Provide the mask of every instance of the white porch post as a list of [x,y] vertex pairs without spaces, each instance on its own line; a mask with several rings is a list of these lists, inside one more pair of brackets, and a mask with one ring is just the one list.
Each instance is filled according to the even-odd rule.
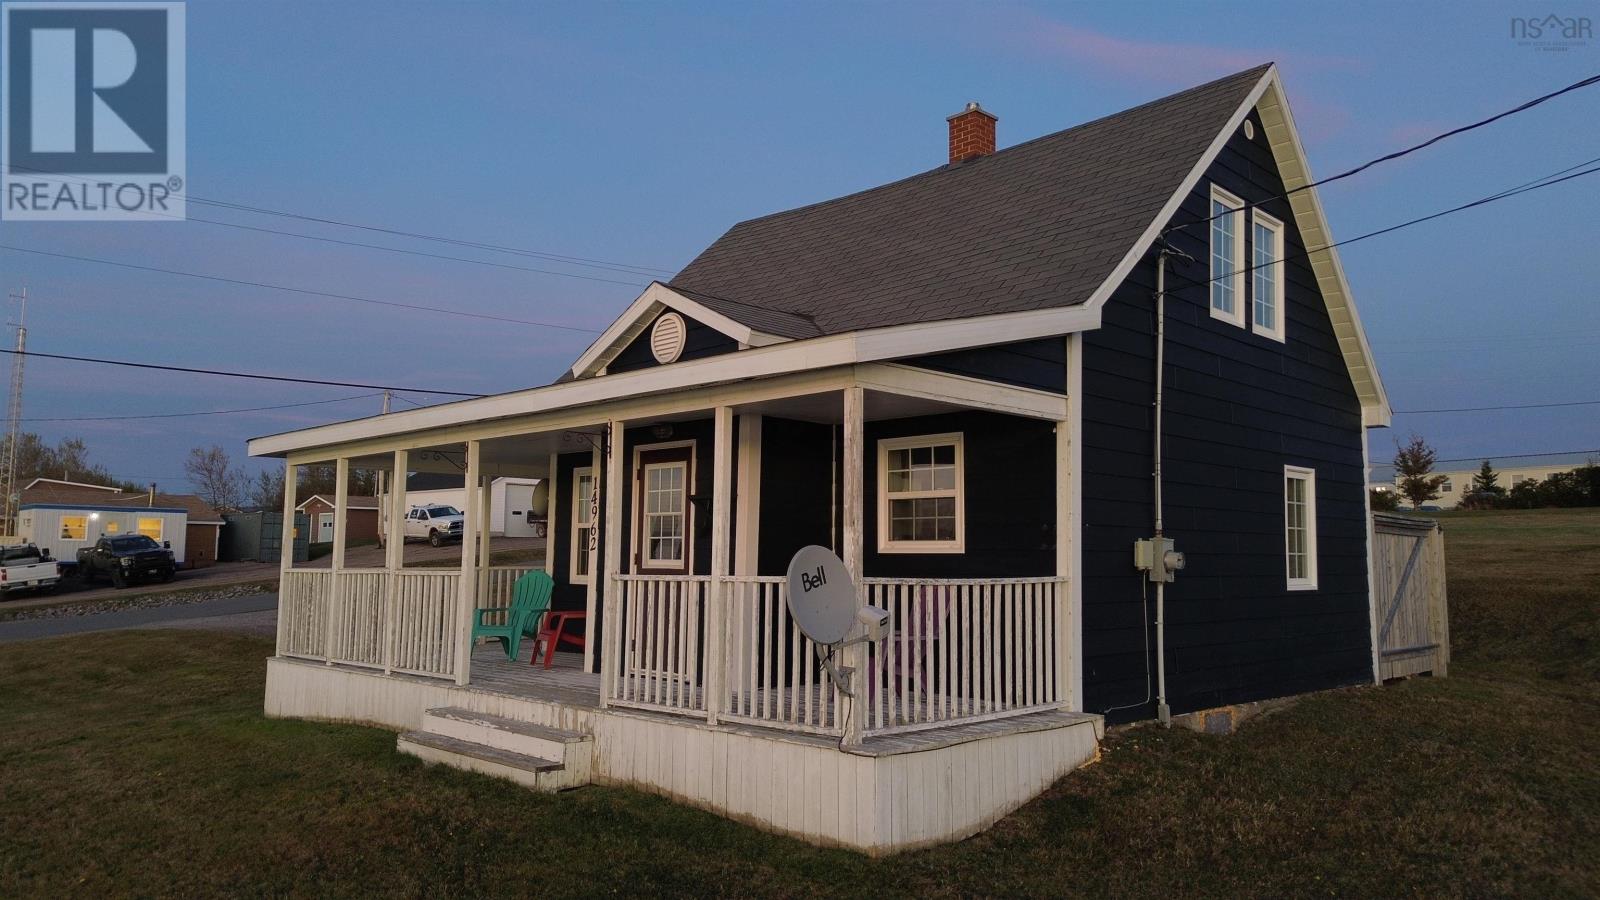
[[[600,581],[594,571],[595,546],[590,546],[590,573],[585,591],[585,640],[583,654],[583,671],[587,672],[593,669],[594,655],[598,649],[592,639],[597,618],[597,605],[601,590]],[[600,446],[593,446],[591,452],[591,496],[584,501],[590,505],[591,524],[598,510],[594,502],[593,491],[599,490],[599,481],[603,463],[603,454]],[[554,547],[554,539],[547,526],[547,547]],[[555,522],[553,506],[547,521],[551,523]],[[589,538],[593,542],[595,535],[592,524]],[[569,582],[576,573],[568,571]],[[553,487],[549,497],[555,498]],[[575,531],[569,530],[576,541]],[[578,487],[574,479],[574,492]],[[576,516],[576,503],[572,514]]]
[[707,596],[704,698],[708,723],[716,724],[723,702],[727,667],[724,633],[730,585],[725,579],[730,575],[733,461],[733,412],[730,406],[717,406],[714,413],[711,577]]
[[614,578],[621,573],[623,469],[625,441],[625,422],[614,420],[609,423],[606,447],[606,466],[604,496],[605,510],[602,523],[605,531],[604,574],[596,573],[601,579],[600,588],[605,606],[603,626],[606,639],[600,662],[601,674],[601,706],[605,707],[614,694],[617,669],[622,652],[620,587]]
[[759,414],[743,414],[738,417],[739,432],[738,445],[738,476],[736,488],[737,516],[733,571],[742,575],[757,575],[759,565],[760,493],[763,416]]
[[395,652],[395,629],[404,555],[404,517],[406,510],[406,489],[408,462],[408,451],[398,450],[393,453],[392,473],[389,482],[390,492],[386,499],[388,506],[385,541],[385,585],[383,619],[384,625],[384,670],[386,674],[392,672]]
[[1084,712],[1082,627],[1083,579],[1082,554],[1082,416],[1083,404],[1082,333],[1076,333],[1067,337],[1067,418],[1057,423],[1057,574],[1066,578],[1064,590],[1057,593],[1058,697],[1070,711]]
[[349,459],[341,456],[335,463],[336,474],[333,541],[328,590],[328,613],[326,624],[325,660],[327,665],[333,665],[337,613],[343,608],[342,597],[343,580],[341,575],[345,567],[345,545],[348,521]]
[[477,561],[479,553],[478,538],[481,515],[481,441],[470,439],[467,443],[464,499],[461,570],[458,586],[458,619],[455,637],[456,684],[467,685],[470,675],[471,637],[472,625],[475,618]]
[[492,523],[493,477],[485,475],[479,490],[480,504],[480,541],[481,547],[475,579],[474,608],[484,605],[488,598],[490,569],[492,558]]
[[[843,390],[843,439],[842,462],[843,509],[842,560],[858,589],[864,589],[864,528],[863,499],[864,486],[863,463],[865,450],[864,433],[864,390],[857,385]],[[853,669],[852,688],[855,696],[849,704],[849,718],[844,724],[844,744],[860,745],[867,711],[865,686],[867,653],[865,643],[857,643],[846,650],[846,664]]]
[[[546,543],[544,569],[547,574],[554,575],[554,559],[555,537],[554,530],[557,523],[557,512],[559,508],[558,489],[558,477],[559,455],[552,452],[549,457],[548,472],[546,482],[547,493],[546,526],[545,537]],[[598,468],[595,475],[598,477]]]
[[297,467],[292,461],[286,460],[282,520],[280,532],[280,591],[277,621],[277,647],[280,654],[284,645],[290,616],[286,615],[288,576],[293,564],[294,544],[294,517],[296,502]]

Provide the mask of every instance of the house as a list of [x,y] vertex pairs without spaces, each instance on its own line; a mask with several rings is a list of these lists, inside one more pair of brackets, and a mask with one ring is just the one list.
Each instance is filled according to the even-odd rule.
[[[351,495],[347,499],[347,540],[356,543],[376,543],[379,535],[379,497]],[[312,543],[327,543],[333,541],[335,504],[333,497],[322,494],[314,494],[295,507],[296,511],[306,516]]]
[[[996,151],[996,117],[974,103],[949,119],[949,163],[888,185],[735,225],[669,282],[651,284],[553,385],[253,439],[250,454],[306,464],[465,474],[468,532],[460,571],[406,568],[392,547],[385,571],[284,569],[277,655],[268,662],[269,715],[376,722],[403,730],[398,746],[422,757],[552,788],[592,781],[636,786],[804,839],[882,853],[960,838],[982,829],[1095,755],[1104,722],[1159,718],[1376,679],[1376,638],[1364,429],[1387,424],[1391,413],[1274,66],[1262,66],[1086,124]],[[469,634],[475,608],[504,606],[519,568],[487,566],[486,484],[503,475],[550,478],[551,536],[543,565],[557,582],[556,607],[585,616],[586,644],[553,670],[510,661]],[[830,650],[853,673],[848,694],[831,685],[787,611],[785,571],[794,552],[812,543],[837,551],[865,601],[892,614],[889,637]]]
[[20,494],[19,538],[49,548],[58,559],[73,560],[77,550],[94,544],[101,537],[114,534],[141,533],[168,544],[181,568],[211,567],[218,559],[223,516],[196,495],[124,491],[118,488],[38,477],[26,485]]
[[[545,516],[545,492],[539,489],[540,479],[499,475],[490,482],[490,531],[493,536],[518,537],[533,537],[542,535]],[[406,506],[445,505],[461,509],[465,506],[464,476],[459,473],[414,472],[406,478]]]
[[[1526,481],[1538,481],[1585,466],[1600,464],[1600,450],[1582,452],[1487,458],[1496,473],[1498,486],[1508,491]],[[1475,479],[1485,458],[1437,460],[1432,475],[1445,477],[1439,488],[1439,498],[1428,501],[1426,505],[1449,509],[1457,507],[1474,489]],[[1372,468],[1371,479],[1375,490],[1397,490],[1400,479],[1393,465],[1377,465]]]

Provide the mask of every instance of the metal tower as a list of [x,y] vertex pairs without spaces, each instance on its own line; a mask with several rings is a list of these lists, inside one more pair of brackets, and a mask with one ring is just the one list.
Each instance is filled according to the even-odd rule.
[[22,412],[26,335],[25,318],[28,290],[24,287],[21,291],[8,294],[9,299],[19,301],[19,311],[16,321],[9,324],[16,328],[16,353],[13,357],[10,392],[8,405],[6,442],[3,449],[4,457],[0,462],[0,493],[3,497],[3,518],[0,523],[6,534],[15,535],[17,531],[17,518],[19,495],[16,470],[21,416]]

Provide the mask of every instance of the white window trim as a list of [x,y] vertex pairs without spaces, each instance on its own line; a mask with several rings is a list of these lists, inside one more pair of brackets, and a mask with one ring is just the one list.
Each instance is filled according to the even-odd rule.
[[683,570],[688,574],[694,574],[694,547],[695,507],[692,500],[695,488],[694,480],[698,453],[697,442],[693,440],[679,440],[638,446],[633,448],[631,478],[633,518],[631,525],[633,536],[631,540],[638,542],[630,554],[636,561],[634,571],[667,568],[677,568],[680,564],[676,561],[650,560],[644,545],[646,540],[643,526],[644,492],[639,486],[642,454],[654,451],[688,447],[690,452],[687,466],[684,491],[685,500],[684,521],[685,525]]
[[1254,263],[1252,259],[1250,283],[1252,287],[1250,302],[1252,329],[1254,333],[1281,342],[1286,342],[1285,331],[1286,311],[1285,307],[1286,289],[1285,239],[1283,222],[1257,209],[1252,209],[1251,245],[1254,249],[1255,226],[1259,225],[1268,229],[1273,233],[1272,264],[1275,268],[1273,283],[1274,295],[1272,299],[1275,316],[1275,328],[1264,328],[1255,320]]
[[[940,554],[958,554],[964,552],[965,520],[964,463],[964,435],[960,432],[910,436],[878,441],[877,487],[877,547],[879,553]],[[890,539],[889,495],[888,486],[888,454],[893,450],[940,444],[955,444],[955,503],[956,535],[954,541],[896,541]],[[914,499],[920,495],[945,496],[946,492],[942,490],[935,492],[900,492],[895,495],[895,499]]]
[[1237,214],[1233,240],[1235,267],[1230,277],[1234,290],[1234,310],[1232,314],[1218,310],[1213,303],[1208,283],[1206,303],[1213,318],[1241,327],[1245,327],[1245,308],[1249,301],[1246,289],[1248,283],[1244,276],[1247,267],[1245,233],[1248,223],[1243,211],[1246,205],[1243,200],[1212,183],[1210,190],[1210,200],[1208,204],[1207,256],[1209,276],[1212,282],[1218,281],[1219,275],[1215,270],[1215,256],[1211,243],[1212,236],[1209,219],[1213,203],[1221,203],[1233,211],[1230,215]]
[[[579,488],[581,478],[588,475],[591,479],[591,494],[595,491],[596,485],[593,466],[576,467],[572,472],[572,492],[569,529],[570,539],[570,553],[568,575],[568,582],[572,584],[591,585],[593,581],[593,564],[596,554],[590,553],[591,571],[583,575],[578,574],[579,546],[579,512],[586,502],[593,502],[583,497]],[[591,518],[589,525],[591,532],[595,526],[595,519]]]
[[1288,591],[1308,591],[1317,589],[1318,575],[1318,555],[1316,484],[1316,470],[1308,468],[1284,465],[1285,486],[1290,478],[1301,480],[1306,484],[1307,493],[1306,498],[1307,520],[1306,525],[1308,576],[1303,578],[1289,577],[1289,558],[1287,508],[1288,501],[1286,487],[1284,493],[1284,539],[1286,583]]

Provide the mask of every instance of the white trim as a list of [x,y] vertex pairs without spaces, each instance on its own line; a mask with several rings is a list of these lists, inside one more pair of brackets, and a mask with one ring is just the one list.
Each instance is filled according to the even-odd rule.
[[[1284,465],[1284,537],[1286,586],[1289,591],[1317,590],[1318,574],[1317,504],[1316,499],[1316,469],[1288,465]],[[1306,535],[1306,577],[1295,578],[1290,571],[1290,562],[1287,482],[1292,479],[1304,482],[1306,489],[1305,509],[1306,513],[1305,531]]]
[[[1365,533],[1366,577],[1369,610],[1372,672],[1374,685],[1382,685],[1381,665],[1374,556],[1375,534],[1371,503],[1371,489],[1363,483],[1363,504]],[[1371,472],[1368,432],[1362,434],[1363,472]]]
[[628,489],[631,493],[630,505],[633,512],[630,539],[631,558],[626,568],[631,573],[638,574],[647,569],[661,569],[667,566],[652,565],[646,555],[643,510],[645,490],[637,487],[643,484],[640,459],[642,453],[663,450],[689,448],[689,459],[686,465],[683,491],[684,495],[684,543],[683,574],[692,574],[694,565],[693,538],[695,523],[693,498],[697,456],[697,441],[689,439],[637,445],[633,447],[631,477],[627,479]]
[[724,334],[738,343],[750,346],[762,346],[784,342],[788,339],[758,331],[723,315],[658,282],[652,282],[640,295],[584,352],[568,371],[576,378],[604,375],[602,371],[616,355],[651,325],[659,313],[668,309],[674,310]]
[[[580,486],[580,478],[589,477],[591,481],[591,489],[588,504],[591,511],[591,519],[587,527],[592,531],[598,527],[597,517],[592,516],[594,493],[598,486],[598,472],[591,466],[576,467],[572,472],[573,486],[570,502],[571,508],[569,518],[569,558],[568,581],[573,584],[591,585],[593,583],[595,554],[591,550],[589,572],[583,575],[579,575],[579,512],[585,505]],[[547,540],[553,541],[547,528]]]
[[[1249,302],[1245,272],[1246,241],[1244,232],[1248,226],[1247,217],[1244,213],[1245,201],[1212,182],[1207,207],[1206,237],[1208,268],[1207,297],[1206,301],[1212,318],[1244,328],[1246,320],[1245,309]],[[1227,218],[1234,222],[1232,241],[1232,269],[1226,282],[1221,280],[1216,265],[1215,233],[1217,225],[1223,218],[1211,219],[1216,215],[1214,208],[1218,203],[1231,210]],[[1218,287],[1227,283],[1232,289],[1233,312],[1218,310],[1215,301],[1215,294]]]
[[[945,433],[884,439],[877,441],[877,548],[879,553],[926,554],[958,554],[964,552],[964,461],[964,434],[960,432]],[[954,489],[915,490],[898,492],[891,498],[888,486],[888,454],[894,450],[945,445],[954,445]],[[897,540],[890,538],[891,528],[889,509],[891,499],[920,499],[953,497],[955,504],[955,538],[948,541]]]
[[[1083,337],[1081,333],[1067,336],[1067,383],[1068,413],[1064,423],[1069,429],[1069,446],[1067,484],[1069,515],[1066,533],[1058,536],[1058,543],[1063,540],[1070,542],[1065,561],[1067,567],[1068,649],[1064,664],[1070,679],[1069,710],[1084,712],[1083,615],[1084,581],[1083,554],[1083,439]],[[1058,548],[1058,566],[1062,562]]]
[[[1257,208],[1252,208],[1249,226],[1251,230],[1249,246],[1250,264],[1250,319],[1253,333],[1282,343],[1286,342],[1286,293],[1287,267],[1285,263],[1285,230],[1283,222]],[[1271,328],[1265,328],[1260,324],[1257,305],[1259,301],[1258,274],[1263,271],[1271,272],[1273,291],[1272,304],[1275,325]],[[1272,235],[1271,262],[1264,266],[1259,266],[1255,259],[1258,248],[1256,231],[1258,227],[1267,229]]]
[[951,403],[1018,416],[1054,421],[1066,416],[1067,399],[1063,394],[1000,383],[984,379],[893,363],[876,363],[856,367],[855,382],[868,390]]
[[[251,456],[278,456],[309,451],[324,452],[335,445],[462,425],[479,425],[490,420],[592,406],[611,401],[639,401],[646,395],[710,386],[724,382],[768,378],[823,369],[1066,334],[1099,327],[1101,310],[1076,306],[866,330],[770,346],[596,378],[588,378],[520,391],[393,413],[250,439],[248,445]],[[584,420],[591,423],[606,420],[607,412],[595,411]],[[460,435],[451,435],[441,442],[460,442]]]
[[763,416],[755,413],[738,415],[737,467],[738,471],[734,499],[736,506],[734,549],[731,562],[734,574],[745,575],[757,575],[759,559],[759,542],[761,506],[760,488],[762,457]]

